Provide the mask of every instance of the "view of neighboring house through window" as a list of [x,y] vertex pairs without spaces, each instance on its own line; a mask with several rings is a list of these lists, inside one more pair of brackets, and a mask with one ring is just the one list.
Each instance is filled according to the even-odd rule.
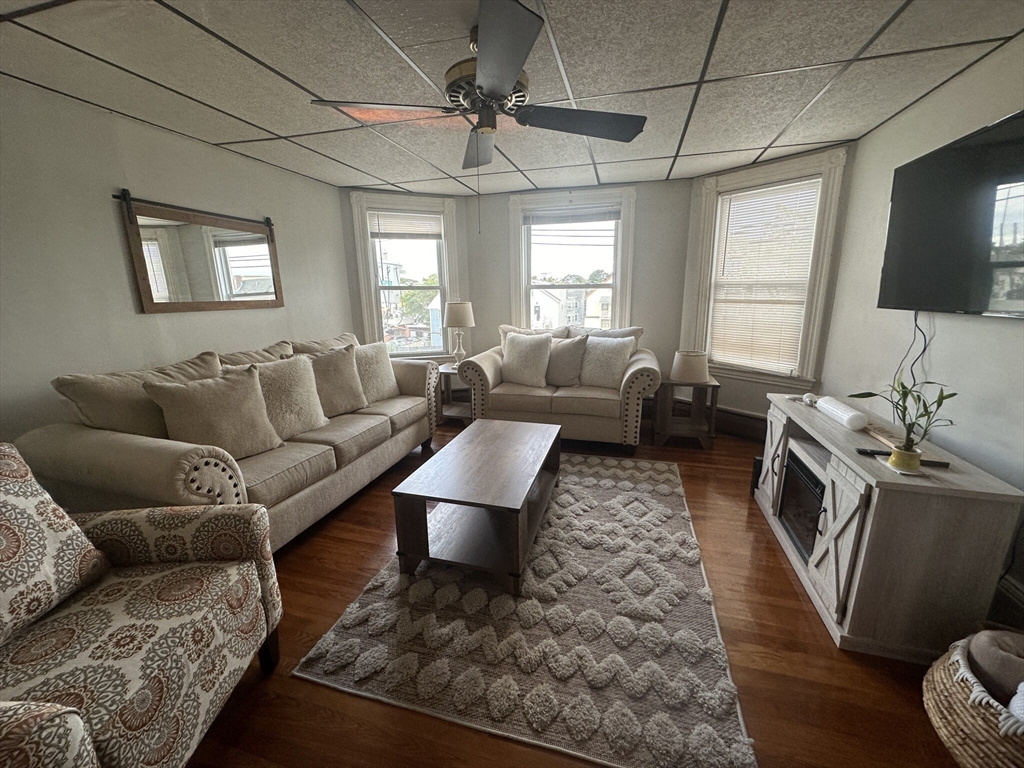
[[443,253],[443,215],[370,210],[367,215],[376,279],[376,289],[384,340],[391,354],[420,354],[443,353],[445,348],[441,322],[444,294],[442,263]]
[[249,300],[274,299],[275,293],[269,248],[264,235],[227,230],[219,231],[211,228],[212,243],[216,257],[215,262],[220,291],[220,298],[226,300]]
[[987,282],[990,290],[987,311],[1000,312],[1019,312],[1024,310],[1024,183],[1016,182],[996,186],[990,261],[991,276]]
[[710,362],[791,376],[801,375],[801,351],[822,179],[815,179],[719,194],[718,200],[709,311],[707,347]]

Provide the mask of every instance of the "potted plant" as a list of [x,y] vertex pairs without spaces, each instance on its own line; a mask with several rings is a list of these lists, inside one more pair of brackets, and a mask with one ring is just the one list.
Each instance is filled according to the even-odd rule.
[[[914,382],[909,386],[902,380],[902,369],[883,392],[860,392],[849,396],[855,398],[881,397],[892,405],[896,419],[904,429],[903,443],[893,447],[887,463],[894,469],[907,472],[914,472],[920,469],[921,451],[916,446],[923,442],[934,427],[953,425],[952,420],[938,417],[938,412],[944,402],[956,396],[955,392],[946,392],[941,384],[932,381]],[[940,387],[934,400],[930,400],[924,392],[928,385]]]

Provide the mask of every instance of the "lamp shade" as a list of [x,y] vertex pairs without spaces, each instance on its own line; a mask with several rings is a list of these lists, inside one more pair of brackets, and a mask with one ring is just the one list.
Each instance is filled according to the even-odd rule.
[[708,381],[710,377],[707,360],[707,353],[700,351],[676,351],[670,375],[670,379],[675,382],[700,383]]
[[466,328],[475,326],[472,306],[471,302],[446,302],[443,323],[444,327]]

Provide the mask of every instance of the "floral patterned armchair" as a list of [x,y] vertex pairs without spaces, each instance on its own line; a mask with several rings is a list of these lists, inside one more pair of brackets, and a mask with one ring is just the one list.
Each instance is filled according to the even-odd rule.
[[70,519],[38,484],[12,445],[0,444],[0,765],[130,767],[184,765],[256,653],[267,673],[277,662],[276,628],[283,611],[270,547],[267,511],[262,505],[172,507],[95,513]]

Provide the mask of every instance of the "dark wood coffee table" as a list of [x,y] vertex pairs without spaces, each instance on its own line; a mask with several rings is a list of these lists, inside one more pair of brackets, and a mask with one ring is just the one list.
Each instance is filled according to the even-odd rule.
[[490,572],[514,595],[519,596],[526,555],[535,538],[557,479],[560,461],[560,426],[552,425],[480,419],[470,425],[393,491],[400,572],[412,574],[423,559]]

